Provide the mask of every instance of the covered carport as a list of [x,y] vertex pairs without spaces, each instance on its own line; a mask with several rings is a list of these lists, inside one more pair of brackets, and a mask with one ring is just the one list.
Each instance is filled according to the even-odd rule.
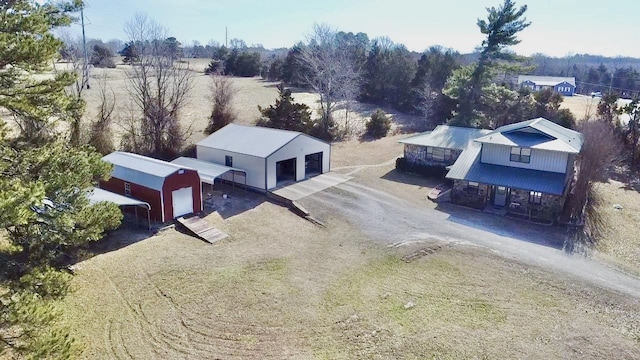
[[210,162],[187,157],[181,157],[171,161],[171,163],[182,166],[188,167],[194,169],[198,172],[202,183],[206,183],[212,186],[214,185],[216,179],[230,181],[232,186],[236,183],[246,185],[246,171],[241,169],[225,166]]
[[114,193],[106,190],[94,187],[88,192],[87,197],[91,205],[102,202],[111,202],[117,204],[120,208],[129,207],[134,207],[136,223],[136,228],[138,225],[138,213],[137,211],[138,207],[144,207],[147,212],[147,221],[149,229],[151,228],[150,217],[150,213],[151,207],[149,203]]

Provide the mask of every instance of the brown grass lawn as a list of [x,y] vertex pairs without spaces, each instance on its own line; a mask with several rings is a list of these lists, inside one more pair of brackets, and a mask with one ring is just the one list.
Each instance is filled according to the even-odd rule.
[[[138,242],[130,241],[137,236],[123,230],[105,241],[128,245],[81,262],[73,282],[75,292],[64,301],[65,321],[84,348],[83,359],[156,358],[179,359],[254,359],[258,358],[325,359],[397,359],[528,358],[640,359],[640,315],[636,301],[552,273],[501,258],[482,249],[460,246],[443,248],[435,253],[406,264],[400,257],[420,249],[421,244],[392,249],[372,242],[342,218],[328,216],[326,229],[314,225],[254,194],[232,195],[230,204],[206,218],[231,236],[212,246],[172,229]],[[404,148],[397,143],[418,119],[393,113],[396,124],[390,137],[373,141],[359,141],[358,135],[373,106],[359,105],[348,120],[355,136],[332,147],[332,169],[352,176],[356,182],[387,190],[406,200],[428,204],[423,197],[438,182],[394,171],[394,161]],[[638,266],[637,220],[640,195],[610,184],[599,187],[606,199],[602,204],[603,212],[612,223],[607,241],[601,247],[618,262]],[[255,79],[233,79],[238,91],[234,106],[241,124],[252,124],[259,115],[256,105],[267,106],[276,100],[275,84]],[[210,108],[207,99],[210,78],[198,73],[189,106],[183,112],[184,125],[193,125],[192,141],[200,141]],[[118,118],[126,115],[127,102],[125,65],[107,72],[108,82],[118,96]],[[571,108],[579,119],[587,106],[584,98],[566,98],[563,106]],[[296,90],[293,97],[316,108],[317,96]],[[97,89],[88,91],[89,116],[95,113]],[[201,60],[191,63],[200,72],[207,63]],[[612,210],[613,202],[623,204],[623,211]],[[343,126],[346,113],[342,109],[337,116]]]
[[[232,236],[212,246],[171,229],[119,250],[99,255],[80,264],[73,282],[75,292],[64,301],[65,322],[73,328],[73,334],[85,347],[83,359],[117,358],[185,358],[398,359],[429,358],[455,359],[464,358],[637,358],[640,354],[640,330],[636,302],[498,257],[474,248],[446,248],[407,264],[399,258],[419,248],[390,249],[372,243],[340,218],[329,218],[328,228],[319,228],[274,204],[257,201],[253,208],[241,214],[223,219],[217,212],[207,218]],[[413,308],[404,308],[411,301]]]
[[[617,264],[630,271],[640,276],[640,236],[637,232],[640,228],[640,193],[618,181],[610,180],[609,182],[596,184],[596,193],[600,200],[598,211],[602,215],[606,225],[598,249],[612,258],[607,259],[612,260]],[[623,205],[621,211],[614,208],[616,204]]]

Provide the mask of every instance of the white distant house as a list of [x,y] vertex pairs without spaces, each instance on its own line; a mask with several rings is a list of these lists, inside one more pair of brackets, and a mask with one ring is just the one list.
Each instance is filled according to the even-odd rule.
[[196,159],[222,165],[232,168],[244,170],[246,174],[245,185],[258,189],[269,190],[287,183],[303,180],[309,177],[330,171],[331,144],[302,133],[262,127],[229,124],[198,143],[196,149]]
[[559,77],[541,76],[519,75],[518,78],[518,85],[532,89],[530,90],[539,91],[549,88],[565,96],[573,96],[576,89],[576,84],[575,77]]

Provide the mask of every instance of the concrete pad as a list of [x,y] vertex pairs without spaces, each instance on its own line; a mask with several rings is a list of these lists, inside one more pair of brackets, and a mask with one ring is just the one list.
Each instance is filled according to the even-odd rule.
[[293,201],[295,201],[344,182],[351,180],[353,178],[336,173],[326,173],[308,179],[278,188],[270,192]]

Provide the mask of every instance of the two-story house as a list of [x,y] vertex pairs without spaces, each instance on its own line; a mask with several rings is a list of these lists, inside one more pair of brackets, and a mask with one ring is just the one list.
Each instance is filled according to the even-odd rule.
[[398,141],[404,145],[404,157],[409,164],[420,166],[448,166],[453,164],[465,149],[477,138],[490,133],[492,131],[480,129],[459,127],[443,125],[438,125],[433,131],[429,131],[404,139]]
[[574,172],[574,162],[582,147],[583,139],[580,133],[563,127],[543,118],[530,120],[504,126],[476,138],[462,153],[449,169],[446,177],[454,181],[450,199],[454,203],[482,209],[488,206],[504,208],[509,212],[532,218],[548,220],[556,220],[562,211]]

